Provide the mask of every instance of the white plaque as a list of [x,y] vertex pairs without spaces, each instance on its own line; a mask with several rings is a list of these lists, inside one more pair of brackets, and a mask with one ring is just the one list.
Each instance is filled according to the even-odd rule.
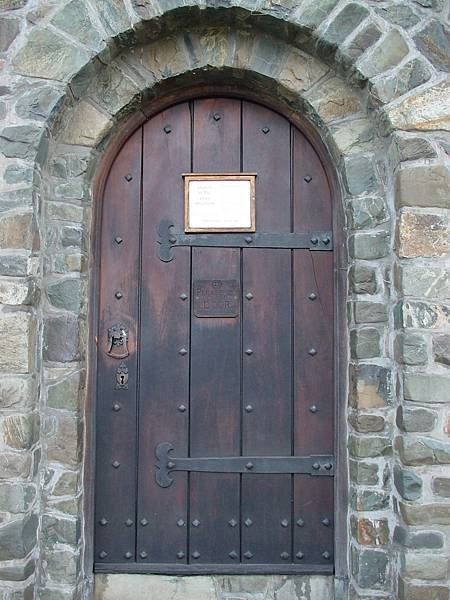
[[190,174],[185,176],[185,228],[186,232],[219,231],[255,231],[255,174]]

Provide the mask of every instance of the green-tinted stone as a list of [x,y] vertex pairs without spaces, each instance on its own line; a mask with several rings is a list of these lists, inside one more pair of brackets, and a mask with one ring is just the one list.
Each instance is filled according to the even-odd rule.
[[298,23],[311,29],[316,29],[320,24],[328,15],[338,2],[338,0],[316,0],[305,7],[307,9],[300,8],[300,14],[295,16]]
[[64,279],[66,280],[61,280],[47,286],[47,295],[50,303],[57,308],[59,308],[75,312],[79,312],[83,295],[83,289],[82,280],[78,279]]
[[384,430],[385,423],[385,419],[381,416],[377,415],[365,414],[353,414],[349,416],[349,421],[354,429],[358,432],[361,433],[380,432]]
[[376,272],[375,268],[358,264],[351,267],[349,275],[349,279],[352,292],[356,294],[374,294],[377,289]]
[[15,158],[29,159],[34,157],[43,132],[42,128],[36,125],[19,125],[6,127],[0,132],[0,150],[6,157]]
[[440,267],[424,266],[411,264],[409,265],[403,265],[395,270],[395,280],[396,286],[401,295],[408,296],[413,296],[440,300],[450,297],[450,273],[446,268]]
[[357,556],[357,562],[353,566],[353,574],[358,585],[364,589],[385,589],[389,582],[389,567],[390,563],[388,554],[378,550],[372,550],[364,549]]
[[[15,18],[0,18],[0,52],[4,52],[7,50],[18,34],[20,29],[20,20]],[[1,3],[0,5],[0,11],[1,9]]]
[[74,546],[76,546],[79,540],[80,534],[80,524],[78,519],[65,518],[47,514],[42,515],[42,535],[43,541],[46,547],[52,547],[55,543],[68,544]]
[[395,353],[397,361],[408,365],[425,365],[428,361],[428,347],[425,339],[422,335],[408,332],[398,334],[395,340]]
[[58,88],[54,88],[50,86],[45,86],[34,89],[22,95],[17,102],[15,109],[17,114],[22,118],[42,121],[47,120],[52,116],[61,105],[63,98],[63,92]]
[[390,233],[383,231],[375,233],[358,233],[349,237],[349,250],[352,257],[357,259],[366,260],[373,260],[384,257],[389,253],[391,244],[390,239]]
[[351,356],[357,359],[372,358],[380,355],[380,332],[374,328],[363,328],[359,329],[353,330],[350,333],[350,342]]
[[373,192],[378,188],[378,184],[376,174],[374,167],[374,156],[352,155],[345,159],[345,176],[346,186],[350,194],[356,195],[360,194]]
[[75,411],[79,409],[79,398],[82,381],[79,372],[75,372],[61,381],[48,387],[47,396],[47,405],[53,408]]
[[377,107],[380,103],[385,104],[398,97],[421,85],[430,79],[432,73],[428,65],[422,59],[414,59],[403,66],[394,74],[377,81],[371,88],[371,102]]
[[397,526],[394,531],[394,537],[393,535],[394,542],[407,548],[418,549],[438,549],[443,547],[444,542],[442,533],[434,531],[426,531],[412,532],[403,527]]
[[58,496],[75,495],[77,491],[78,481],[79,477],[77,472],[69,471],[65,471],[60,474],[56,482],[53,487],[52,492],[54,496]]
[[31,506],[34,501],[36,494],[35,486],[29,484],[15,483],[0,483],[0,505],[3,511],[14,513],[22,513],[27,511]]
[[424,525],[426,526],[450,525],[450,504],[432,504],[412,505],[399,502],[401,515],[407,525]]
[[442,334],[444,335],[438,335],[433,338],[433,349],[434,357],[435,361],[444,365],[450,366],[450,335]]
[[426,158],[433,158],[436,156],[436,152],[429,142],[423,138],[415,137],[401,137],[400,135],[396,135],[393,140],[393,149],[395,164],[396,165],[401,162]]
[[0,526],[0,561],[24,558],[33,548],[36,542],[36,533],[38,521],[36,514],[19,520],[11,521],[4,525]]
[[94,26],[90,18],[85,3],[79,0],[72,0],[57,13],[51,21],[53,25],[80,40],[82,43],[95,49],[99,49],[102,44],[102,39],[100,34]]
[[26,166],[12,164],[8,166],[5,170],[4,177],[5,182],[9,184],[24,183],[31,183],[33,180],[33,168]]
[[450,378],[444,375],[433,375],[409,373],[405,373],[404,378],[404,396],[406,400],[422,403],[432,403],[443,404],[448,403],[450,396]]
[[364,197],[353,199],[348,205],[348,210],[351,226],[354,229],[372,228],[389,220],[389,216],[385,201],[383,198],[377,197]]
[[389,507],[390,498],[389,494],[382,492],[371,490],[357,490],[352,491],[351,500],[352,508],[357,511],[368,511],[383,510]]
[[355,483],[359,485],[377,485],[379,480],[379,468],[378,464],[374,463],[368,463],[361,461],[349,460],[350,475],[350,479]]
[[432,488],[434,493],[441,497],[450,498],[450,477],[433,477],[432,484]]
[[349,450],[351,455],[356,458],[366,458],[383,456],[391,453],[392,445],[391,447],[391,442],[388,438],[380,436],[359,436],[351,435],[349,439]]
[[365,7],[359,4],[351,3],[344,7],[330,24],[321,37],[319,44],[319,54],[321,50],[327,54],[346,39],[350,33],[355,30],[358,26],[367,16],[370,12]]
[[409,469],[405,469],[395,465],[394,472],[394,482],[397,489],[400,494],[405,500],[414,501],[421,497],[422,493],[422,479],[413,471]]
[[450,313],[450,308],[444,305],[434,304],[410,300],[412,301],[400,301],[397,305],[394,312],[396,328],[431,329],[436,329],[444,327],[447,325]]
[[410,6],[406,3],[393,4],[378,8],[377,11],[381,17],[394,24],[406,29],[412,27],[418,23],[420,19],[416,13],[412,10]]
[[388,320],[388,314],[387,305],[381,303],[366,301],[357,301],[353,303],[354,309],[354,317],[356,323],[371,323],[384,322]]
[[450,30],[446,24],[437,20],[433,20],[422,30],[414,36],[414,40],[417,46],[437,69],[446,72],[450,70],[450,54],[449,50],[450,44]]
[[353,60],[357,59],[381,37],[382,32],[375,24],[371,23],[361,31],[360,31],[350,43],[344,52],[346,56]]
[[417,432],[427,432],[432,431],[437,421],[437,414],[429,410],[422,408],[410,408],[399,406],[397,413],[397,426],[404,431],[412,433]]
[[360,65],[360,69],[366,78],[370,78],[395,66],[403,60],[409,52],[409,48],[402,34],[397,29],[391,29],[380,42],[375,50],[371,53],[370,57],[366,57]]
[[351,406],[359,410],[377,408],[382,408],[391,403],[393,397],[394,389],[392,381],[392,373],[389,369],[376,365],[362,364],[351,366],[350,371],[350,389],[349,393],[350,397],[349,401]]

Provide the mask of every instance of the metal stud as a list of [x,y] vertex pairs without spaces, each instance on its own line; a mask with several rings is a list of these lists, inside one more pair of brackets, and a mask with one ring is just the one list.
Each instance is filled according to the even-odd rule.
[[229,553],[229,557],[233,559],[237,559],[238,557],[238,555],[234,550]]
[[180,527],[181,527],[185,525],[185,521],[182,519],[178,519],[177,522],[177,526]]
[[253,521],[249,518],[247,518],[244,522],[244,523],[246,527],[250,527],[253,523]]
[[120,236],[116,236],[115,239],[116,244],[120,245],[123,241],[123,240]]
[[253,295],[251,292],[248,292],[246,295],[247,300],[249,300],[249,301],[253,299],[254,296]]
[[141,525],[145,527],[146,526],[148,525],[148,520],[146,518],[142,518],[140,522]]
[[248,413],[251,413],[253,411],[253,407],[252,405],[248,405],[245,407],[245,411]]
[[330,242],[331,241],[329,237],[328,236],[324,236],[322,239],[322,241],[324,245],[328,245]]
[[187,408],[184,404],[182,404],[178,406],[178,411],[182,413],[186,412]]
[[179,297],[181,300],[185,301],[188,297],[186,293],[181,293]]
[[304,181],[308,183],[311,182],[312,178],[310,175],[306,175],[304,178]]
[[281,522],[281,526],[285,528],[288,527],[289,521],[287,519],[283,519]]
[[130,172],[123,177],[127,180],[126,181],[130,182],[133,178],[132,174]]
[[192,523],[193,527],[199,527],[200,523],[201,522],[197,519],[193,520]]
[[141,551],[140,553],[140,557],[144,559],[147,558],[148,554],[146,551]]
[[245,353],[249,356],[253,354],[253,350],[251,348],[247,348],[249,349],[246,349]]
[[99,554],[99,557],[102,559],[106,558],[108,556],[107,552],[103,551],[102,550]]
[[244,556],[246,559],[250,559],[254,556],[253,555],[250,551],[246,551],[244,554]]
[[116,460],[112,462],[112,466],[117,469],[118,467],[119,469],[120,463],[121,462],[119,462]]
[[318,239],[317,237],[314,237],[310,239],[310,240],[313,245],[317,245],[319,240]]
[[248,462],[245,466],[247,470],[249,470],[253,469],[254,466],[252,462]]
[[313,462],[312,468],[315,470],[319,470],[320,468],[320,464],[316,462],[314,464]]
[[178,553],[177,551],[177,558],[179,559],[183,559],[185,557],[185,553],[183,551],[179,551]]
[[182,348],[179,350],[179,354],[183,356],[187,354],[187,352],[186,348],[182,347],[184,348]]
[[325,518],[321,520],[323,525],[328,527],[330,524],[331,523],[329,518]]
[[269,133],[270,132],[270,128],[266,126],[262,128],[261,131],[265,134]]
[[218,113],[214,113],[213,117],[216,122],[220,121],[221,119],[221,115]]
[[106,526],[108,523],[107,519],[104,517],[103,517],[99,520],[99,524],[102,526]]
[[317,350],[314,348],[312,348],[308,351],[309,355],[314,356],[317,354]]
[[312,301],[316,300],[317,296],[316,293],[312,292],[313,293],[309,294],[308,298]]
[[246,238],[245,236],[245,242],[248,244],[252,243],[253,239],[251,236],[247,236]]
[[125,522],[125,524],[127,527],[131,527],[133,525],[133,521],[131,519],[127,519]]
[[296,553],[296,558],[300,560],[303,559],[304,555],[301,551],[300,551]]
[[121,410],[121,406],[117,403],[114,403],[113,405],[113,409],[115,412],[119,412]]
[[167,134],[171,133],[172,129],[170,125],[168,124],[166,125],[165,125],[163,129],[166,134]]
[[173,244],[175,244],[177,240],[177,238],[172,236],[173,237],[169,237],[169,242]]
[[192,556],[194,559],[198,559],[200,557],[200,553],[198,551],[194,551],[192,554]]
[[232,519],[228,521],[228,523],[232,528],[236,527],[238,523],[235,519]]
[[172,461],[168,461],[167,466],[168,469],[172,469],[177,465]]
[[289,557],[289,553],[285,552],[283,552],[280,554],[280,558],[284,559],[282,560],[287,560]]
[[123,294],[119,291],[118,290],[115,294],[115,297],[120,300],[123,296]]
[[332,557],[331,556],[330,552],[326,551],[322,553],[323,558],[327,560],[328,560]]
[[132,556],[131,551],[130,553],[129,551],[125,553],[124,556],[125,558],[129,560],[130,558],[131,560]]
[[316,405],[312,405],[309,407],[309,411],[312,413],[317,413],[318,409]]
[[326,470],[331,470],[332,468],[332,464],[328,462],[323,465]]
[[303,527],[304,525],[305,524],[303,519],[301,518],[299,518],[296,522],[297,526],[299,527]]

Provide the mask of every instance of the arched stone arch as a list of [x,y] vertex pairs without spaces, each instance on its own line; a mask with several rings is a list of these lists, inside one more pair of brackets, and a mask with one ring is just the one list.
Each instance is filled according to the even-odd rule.
[[[67,561],[73,571],[72,583],[61,589],[63,593],[89,594],[91,576],[80,567],[86,540],[79,527],[84,497],[79,479],[83,459],[86,362],[89,264],[92,251],[92,201],[94,174],[108,146],[160,107],[169,103],[172,93],[213,84],[240,90],[278,108],[296,123],[306,122],[319,147],[334,159],[346,217],[341,269],[350,276],[351,337],[350,398],[350,477],[355,486],[376,482],[383,496],[383,472],[391,472],[391,438],[380,430],[358,422],[360,408],[372,410],[371,416],[389,424],[393,421],[395,361],[393,351],[394,331],[386,326],[393,321],[395,293],[389,283],[395,260],[392,242],[395,224],[393,177],[402,149],[394,155],[387,135],[395,127],[402,130],[429,129],[430,118],[447,130],[445,106],[437,105],[436,99],[445,98],[445,82],[438,77],[415,96],[396,96],[398,89],[409,92],[401,70],[411,70],[417,53],[400,31],[360,2],[353,24],[343,38],[339,28],[346,20],[349,2],[324,1],[319,3],[277,2],[251,2],[165,2],[163,10],[149,2],[99,2],[97,7],[75,1],[42,15],[38,11],[32,17],[36,23],[13,54],[9,78],[18,98],[15,109],[22,121],[10,131],[2,130],[0,147],[7,158],[21,159],[34,167],[30,194],[21,205],[12,197],[11,225],[20,219],[22,245],[37,264],[23,305],[34,306],[21,325],[47,371],[39,373],[40,385],[34,387],[41,409],[41,477],[47,481],[39,506],[38,562],[37,579],[39,590],[58,588],[57,560]],[[384,548],[364,550],[365,521],[358,514],[364,504],[364,490],[356,489],[351,505],[353,538],[352,557],[354,590],[389,590],[389,552],[384,521],[394,527],[394,517],[384,511],[390,500],[380,500],[375,544]],[[21,87],[32,78],[36,88],[20,99]],[[364,570],[363,563],[370,560],[375,569],[372,580]],[[24,373],[39,372],[29,360]],[[35,284],[43,290],[40,301],[33,292]],[[426,97],[425,111],[413,110]],[[430,159],[437,155],[433,145],[428,143]],[[371,294],[355,303],[355,293]],[[70,26],[76,16],[84,27]],[[419,84],[426,83],[427,62]],[[58,490],[71,490],[59,501]],[[71,546],[61,546],[49,553],[55,542]],[[35,242],[39,228],[40,246]]]

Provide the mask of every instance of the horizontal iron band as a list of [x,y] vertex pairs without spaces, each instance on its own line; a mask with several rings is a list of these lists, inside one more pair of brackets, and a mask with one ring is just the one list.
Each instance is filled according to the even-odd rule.
[[167,442],[156,445],[155,454],[157,459],[156,482],[162,487],[169,487],[173,481],[169,474],[174,471],[187,471],[221,473],[278,474],[308,474],[314,476],[334,476],[334,457],[330,455],[288,456],[252,457],[218,457],[196,458],[177,458],[170,455],[173,450],[173,445]]

